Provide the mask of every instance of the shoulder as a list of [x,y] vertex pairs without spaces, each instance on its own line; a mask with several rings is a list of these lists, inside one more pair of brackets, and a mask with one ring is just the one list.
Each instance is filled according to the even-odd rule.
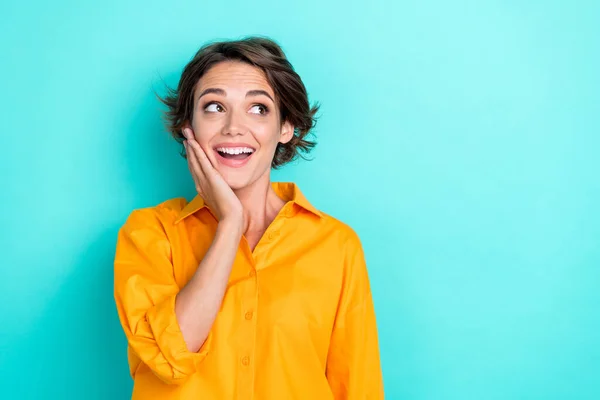
[[337,237],[335,246],[339,246],[339,267],[342,290],[347,293],[345,301],[347,302],[347,309],[351,309],[356,305],[361,303],[365,298],[365,294],[370,292],[369,283],[369,279],[364,250],[360,237],[356,230],[347,223],[324,213],[323,216],[323,224],[330,227],[331,231],[328,237]]
[[342,247],[346,250],[354,251],[358,248],[362,248],[360,237],[354,228],[347,223],[320,210],[321,216],[321,222],[323,229],[324,229],[337,237]]
[[153,206],[135,209],[130,213],[121,229],[128,230],[133,230],[141,228],[147,228],[172,225],[188,202],[184,197],[170,199]]

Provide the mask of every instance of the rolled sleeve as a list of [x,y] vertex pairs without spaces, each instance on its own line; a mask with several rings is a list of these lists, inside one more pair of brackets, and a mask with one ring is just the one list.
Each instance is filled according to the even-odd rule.
[[172,369],[168,380],[174,382],[184,379],[197,371],[199,363],[205,358],[211,345],[212,334],[210,333],[198,352],[193,353],[188,350],[182,333],[176,318],[175,309],[175,305],[176,295],[172,295],[162,302],[150,309],[147,314],[148,324],[153,337],[159,350],[159,353],[163,355],[167,364],[165,370],[167,372]]
[[198,352],[189,352],[175,314],[175,303],[177,294],[180,289],[174,278],[170,244],[162,223],[154,210],[135,210],[119,232],[115,262],[115,299],[120,321],[128,341],[129,348],[135,357],[129,357],[131,372],[136,370],[139,363],[144,363],[164,382],[172,384],[181,383],[198,370],[198,366],[206,356],[211,344],[211,333]]

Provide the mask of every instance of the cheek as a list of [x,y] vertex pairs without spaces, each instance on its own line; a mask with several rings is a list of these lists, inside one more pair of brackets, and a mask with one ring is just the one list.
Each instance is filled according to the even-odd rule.
[[196,119],[192,125],[196,141],[202,145],[206,145],[210,140],[211,138],[215,136],[215,132],[219,132],[218,131],[213,122],[212,124],[208,121]]
[[279,127],[273,127],[270,123],[269,125],[265,124],[265,125],[256,126],[253,130],[255,139],[264,147],[275,147],[279,141],[280,136],[280,132]]

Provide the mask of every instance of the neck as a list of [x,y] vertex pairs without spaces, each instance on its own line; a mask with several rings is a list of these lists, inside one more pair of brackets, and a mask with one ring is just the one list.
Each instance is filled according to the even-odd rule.
[[245,234],[259,232],[264,232],[269,225],[276,216],[285,203],[275,192],[272,188],[270,180],[270,175],[268,172],[251,185],[247,187],[234,191],[243,206],[246,225]]

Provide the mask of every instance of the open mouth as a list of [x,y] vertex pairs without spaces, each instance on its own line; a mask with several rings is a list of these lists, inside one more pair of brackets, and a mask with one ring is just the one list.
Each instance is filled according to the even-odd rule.
[[240,147],[238,148],[217,148],[216,150],[222,157],[226,159],[237,160],[242,160],[247,158],[254,153],[254,149],[247,147]]
[[253,148],[245,146],[237,146],[235,147],[217,147],[214,149],[218,156],[217,158],[220,163],[227,166],[237,168],[241,167],[246,164],[255,151]]

